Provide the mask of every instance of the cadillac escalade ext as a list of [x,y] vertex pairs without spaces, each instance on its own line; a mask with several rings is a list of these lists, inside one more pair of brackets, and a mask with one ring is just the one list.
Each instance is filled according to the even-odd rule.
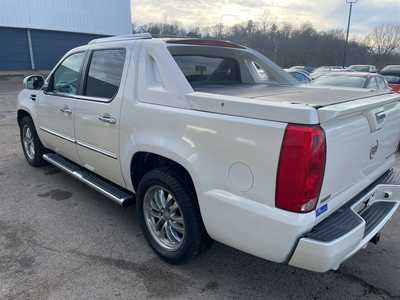
[[121,205],[136,198],[137,218],[150,245],[161,258],[171,263],[183,263],[207,249],[213,239],[261,258],[318,272],[337,269],[341,263],[376,238],[398,208],[400,198],[399,175],[393,168],[396,150],[400,137],[400,95],[389,92],[329,87],[314,87],[299,85],[284,71],[257,51],[230,42],[196,39],[156,39],[147,34],[98,39],[68,52],[45,79],[37,74],[24,79],[24,88],[18,96],[18,123],[20,127],[22,148],[29,164],[36,167],[49,163],[63,170]]

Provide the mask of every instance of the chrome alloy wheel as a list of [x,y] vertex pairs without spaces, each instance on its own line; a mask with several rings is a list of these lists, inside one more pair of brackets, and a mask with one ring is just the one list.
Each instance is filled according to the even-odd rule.
[[25,151],[29,159],[33,160],[35,157],[35,147],[33,135],[31,130],[30,127],[26,126],[23,129],[23,142]]
[[160,186],[151,186],[146,192],[144,197],[143,210],[146,225],[155,241],[163,248],[170,251],[175,251],[182,245],[185,235],[185,226],[182,212],[175,198],[171,192]]

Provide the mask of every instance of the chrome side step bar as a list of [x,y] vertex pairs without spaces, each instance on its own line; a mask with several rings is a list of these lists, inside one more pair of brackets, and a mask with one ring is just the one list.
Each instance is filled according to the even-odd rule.
[[95,174],[72,162],[57,154],[52,153],[48,153],[43,155],[43,159],[56,167],[69,174],[76,178],[115,202],[122,206],[131,200],[135,198],[134,194],[110,182]]

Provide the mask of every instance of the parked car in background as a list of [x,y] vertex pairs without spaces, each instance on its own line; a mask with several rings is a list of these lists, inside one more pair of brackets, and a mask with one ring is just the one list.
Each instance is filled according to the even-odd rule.
[[373,73],[377,73],[377,69],[376,66],[372,65],[352,65],[347,68],[349,71],[356,72],[362,72]]
[[374,90],[390,91],[391,89],[386,81],[384,76],[374,73],[350,72],[339,72],[334,73],[329,73],[322,76],[312,82],[313,85],[324,86],[332,86],[352,88],[360,88]]
[[389,85],[395,92],[399,92],[400,94],[400,65],[393,65],[383,68],[380,72],[380,74],[383,75],[389,84]]
[[303,83],[310,83],[312,80],[310,76],[304,71],[298,70],[286,69],[287,72],[293,76],[296,80],[297,81]]
[[313,81],[321,76],[331,72],[343,72],[346,70],[342,67],[338,66],[323,66],[314,70],[310,75]]
[[315,69],[314,67],[308,66],[293,66],[288,69],[290,70],[296,71],[297,70],[305,72],[308,74],[311,74]]
[[292,77],[257,51],[230,42],[195,39],[154,39],[148,34],[102,38],[68,52],[45,79],[37,74],[24,78],[24,88],[18,96],[17,120],[20,128],[21,145],[28,164],[37,167],[49,162],[123,206],[131,199],[136,199],[137,219],[149,244],[162,259],[175,264],[184,263],[207,249],[213,239],[258,257],[318,272],[338,269],[341,264],[371,241],[378,241],[379,233],[400,206],[399,175],[392,169],[396,161],[395,153],[400,137],[400,94],[362,91],[298,85]]

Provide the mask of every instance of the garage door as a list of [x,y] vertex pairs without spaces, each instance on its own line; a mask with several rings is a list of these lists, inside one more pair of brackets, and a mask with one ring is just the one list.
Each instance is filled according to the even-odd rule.
[[68,51],[73,48],[86,44],[91,40],[95,38],[102,37],[97,35],[75,33],[54,31],[38,30],[31,29],[31,37],[36,69],[45,70],[52,69],[62,56]]
[[0,27],[0,70],[30,70],[31,68],[30,58],[29,51],[26,29],[8,28],[4,27]]

